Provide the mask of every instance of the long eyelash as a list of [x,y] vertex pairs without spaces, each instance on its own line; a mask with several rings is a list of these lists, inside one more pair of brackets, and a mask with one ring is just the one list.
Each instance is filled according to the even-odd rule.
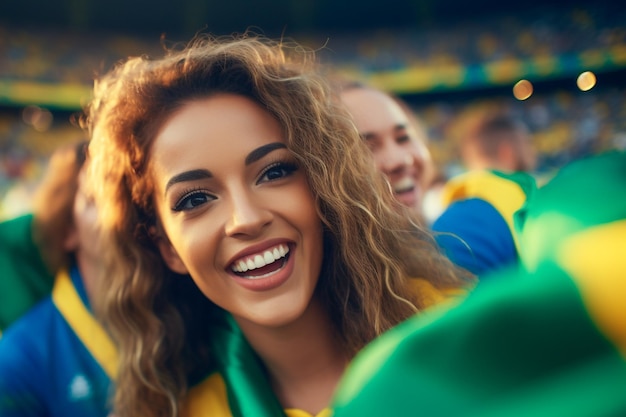
[[177,198],[172,209],[170,210],[178,212],[183,210],[180,208],[182,201],[186,199],[188,197],[196,193],[203,191],[205,191],[203,188],[199,187],[192,187],[182,191],[181,195]]
[[263,177],[269,170],[279,167],[290,173],[296,171],[300,166],[293,160],[284,158],[276,157],[275,159],[271,160],[271,162],[264,168],[259,177]]

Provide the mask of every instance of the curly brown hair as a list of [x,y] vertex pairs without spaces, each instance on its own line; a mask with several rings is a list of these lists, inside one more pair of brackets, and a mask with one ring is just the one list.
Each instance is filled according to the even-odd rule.
[[155,188],[149,171],[151,145],[159,128],[174,111],[192,100],[226,92],[252,98],[277,119],[285,133],[287,145],[306,174],[324,227],[324,260],[316,294],[326,307],[349,358],[375,337],[425,306],[410,288],[408,277],[423,277],[439,288],[464,286],[469,281],[438,250],[430,233],[418,226],[396,202],[382,175],[375,169],[371,156],[350,119],[316,66],[314,54],[294,42],[276,41],[249,33],[227,38],[200,35],[182,49],[171,49],[160,59],[137,57],[125,60],[96,82],[93,100],[85,110],[83,125],[90,131],[90,175],[102,219],[104,237],[108,244],[102,308],[103,318],[120,348],[120,361],[115,402],[117,416],[153,416],[179,413],[189,374],[194,370],[207,369],[212,358],[206,348],[211,337],[205,326],[213,304],[204,297],[190,279],[182,279],[167,268],[150,233],[157,216],[153,203]]

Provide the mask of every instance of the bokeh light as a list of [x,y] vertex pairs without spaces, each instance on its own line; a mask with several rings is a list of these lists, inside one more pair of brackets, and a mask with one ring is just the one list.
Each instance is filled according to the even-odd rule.
[[40,132],[44,132],[48,130],[52,124],[54,118],[51,112],[38,106],[27,106],[22,112],[22,118],[25,124],[32,126],[36,130]]
[[590,71],[587,71],[580,74],[577,79],[577,84],[578,88],[582,91],[588,91],[593,88],[596,84],[596,77],[594,73]]
[[515,84],[513,88],[513,94],[515,98],[521,101],[528,99],[533,93],[533,86],[531,82],[527,80],[523,79]]

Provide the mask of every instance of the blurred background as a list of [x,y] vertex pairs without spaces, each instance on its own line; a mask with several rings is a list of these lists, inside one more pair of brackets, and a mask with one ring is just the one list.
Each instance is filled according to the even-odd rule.
[[446,177],[462,171],[457,143],[467,121],[475,112],[487,109],[507,109],[528,123],[539,158],[538,175],[549,174],[568,161],[608,149],[626,147],[626,8],[618,2],[601,0],[582,2],[463,0],[225,0],[106,0],[28,0],[0,2],[0,216],[14,215],[28,209],[30,193],[38,181],[53,148],[84,135],[72,120],[88,99],[94,76],[126,56],[160,54],[164,44],[188,41],[197,31],[221,35],[253,29],[272,37],[288,37],[319,51],[319,58],[349,76],[402,95],[426,123],[430,138],[429,147]]

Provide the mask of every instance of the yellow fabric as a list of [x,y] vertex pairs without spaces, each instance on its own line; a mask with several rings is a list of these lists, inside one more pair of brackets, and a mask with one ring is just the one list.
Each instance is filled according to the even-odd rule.
[[[233,417],[228,402],[226,387],[222,376],[218,373],[214,373],[203,381],[202,383],[191,388],[188,395],[182,414],[183,417]],[[331,413],[330,409],[325,409],[314,415],[302,410],[296,409],[286,409],[285,412],[288,417],[330,417]]]
[[467,294],[467,292],[458,288],[453,288],[441,290],[435,288],[431,282],[421,278],[412,278],[410,282],[418,300],[421,301],[426,308],[433,306],[438,305],[456,298],[461,297]]
[[114,379],[117,374],[117,365],[118,355],[117,350],[109,336],[104,329],[84,305],[72,283],[67,271],[63,270],[57,275],[52,294],[53,301],[57,308],[82,342],[91,353],[94,358],[110,378]]
[[313,415],[305,411],[296,409],[286,409],[285,412],[287,416],[288,417],[329,417],[332,415],[332,411],[330,409],[326,408],[325,408],[317,414]]
[[514,233],[513,214],[522,207],[526,200],[526,195],[523,189],[515,182],[499,176],[487,171],[471,171],[448,180],[442,191],[442,202],[444,208],[456,201],[472,198],[479,198],[491,204],[503,217],[511,231],[517,245],[516,233]]
[[622,355],[626,358],[626,309],[624,300],[626,299],[626,278],[623,273],[626,269],[626,219],[587,229],[568,239],[558,251],[557,258],[559,263],[575,281],[580,290],[583,301],[590,315],[600,330],[620,351]]
[[228,402],[226,388],[224,381],[219,373],[214,373],[200,384],[195,386],[190,389],[182,414],[183,417],[231,417],[232,415]]

